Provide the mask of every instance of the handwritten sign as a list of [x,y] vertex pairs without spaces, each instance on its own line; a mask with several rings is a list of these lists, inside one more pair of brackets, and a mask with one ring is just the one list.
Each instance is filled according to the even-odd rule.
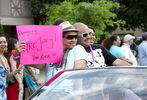
[[51,63],[55,63],[60,61],[62,57],[63,51],[62,33],[62,27],[60,26],[41,25],[40,25],[19,25],[21,26],[16,26],[17,30],[18,40],[21,41],[25,41],[26,43],[26,48],[21,54],[20,59],[20,63],[23,64],[36,64]]

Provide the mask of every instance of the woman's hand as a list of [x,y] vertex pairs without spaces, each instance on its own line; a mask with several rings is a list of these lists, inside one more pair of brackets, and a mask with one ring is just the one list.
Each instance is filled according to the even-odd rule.
[[37,85],[41,85],[41,83],[38,79],[37,81],[35,81]]
[[22,51],[25,50],[26,46],[25,42],[17,42],[19,43],[15,44],[15,51],[16,55],[18,55],[19,56]]

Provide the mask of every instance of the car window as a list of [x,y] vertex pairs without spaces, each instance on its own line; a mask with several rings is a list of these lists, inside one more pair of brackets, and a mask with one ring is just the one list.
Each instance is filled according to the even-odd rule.
[[41,89],[39,90],[45,90],[39,94],[38,94],[31,100],[48,100],[49,97],[52,100],[73,100],[77,99],[82,100],[147,100],[147,85],[146,87],[147,81],[147,69],[145,68],[141,69],[137,68],[137,69],[124,68],[122,69],[96,69],[84,70],[68,71],[64,73],[63,74],[63,75],[53,82],[48,86],[45,86]]

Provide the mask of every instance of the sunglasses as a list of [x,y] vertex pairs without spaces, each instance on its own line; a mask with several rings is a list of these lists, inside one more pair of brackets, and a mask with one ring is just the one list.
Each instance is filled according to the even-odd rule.
[[87,36],[92,34],[90,31],[89,33],[84,33],[78,35],[81,37],[87,37]]
[[69,40],[72,40],[73,38],[77,39],[78,35],[68,35],[66,36],[62,36],[65,38]]

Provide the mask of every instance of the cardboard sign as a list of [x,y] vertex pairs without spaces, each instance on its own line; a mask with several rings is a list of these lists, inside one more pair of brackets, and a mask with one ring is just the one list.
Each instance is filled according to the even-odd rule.
[[36,64],[51,63],[55,63],[60,61],[62,57],[63,51],[62,33],[62,28],[61,26],[57,26],[41,25],[19,25],[21,26],[16,26],[17,30],[18,40],[26,42],[26,48],[21,54],[20,59],[20,63],[23,64]]

